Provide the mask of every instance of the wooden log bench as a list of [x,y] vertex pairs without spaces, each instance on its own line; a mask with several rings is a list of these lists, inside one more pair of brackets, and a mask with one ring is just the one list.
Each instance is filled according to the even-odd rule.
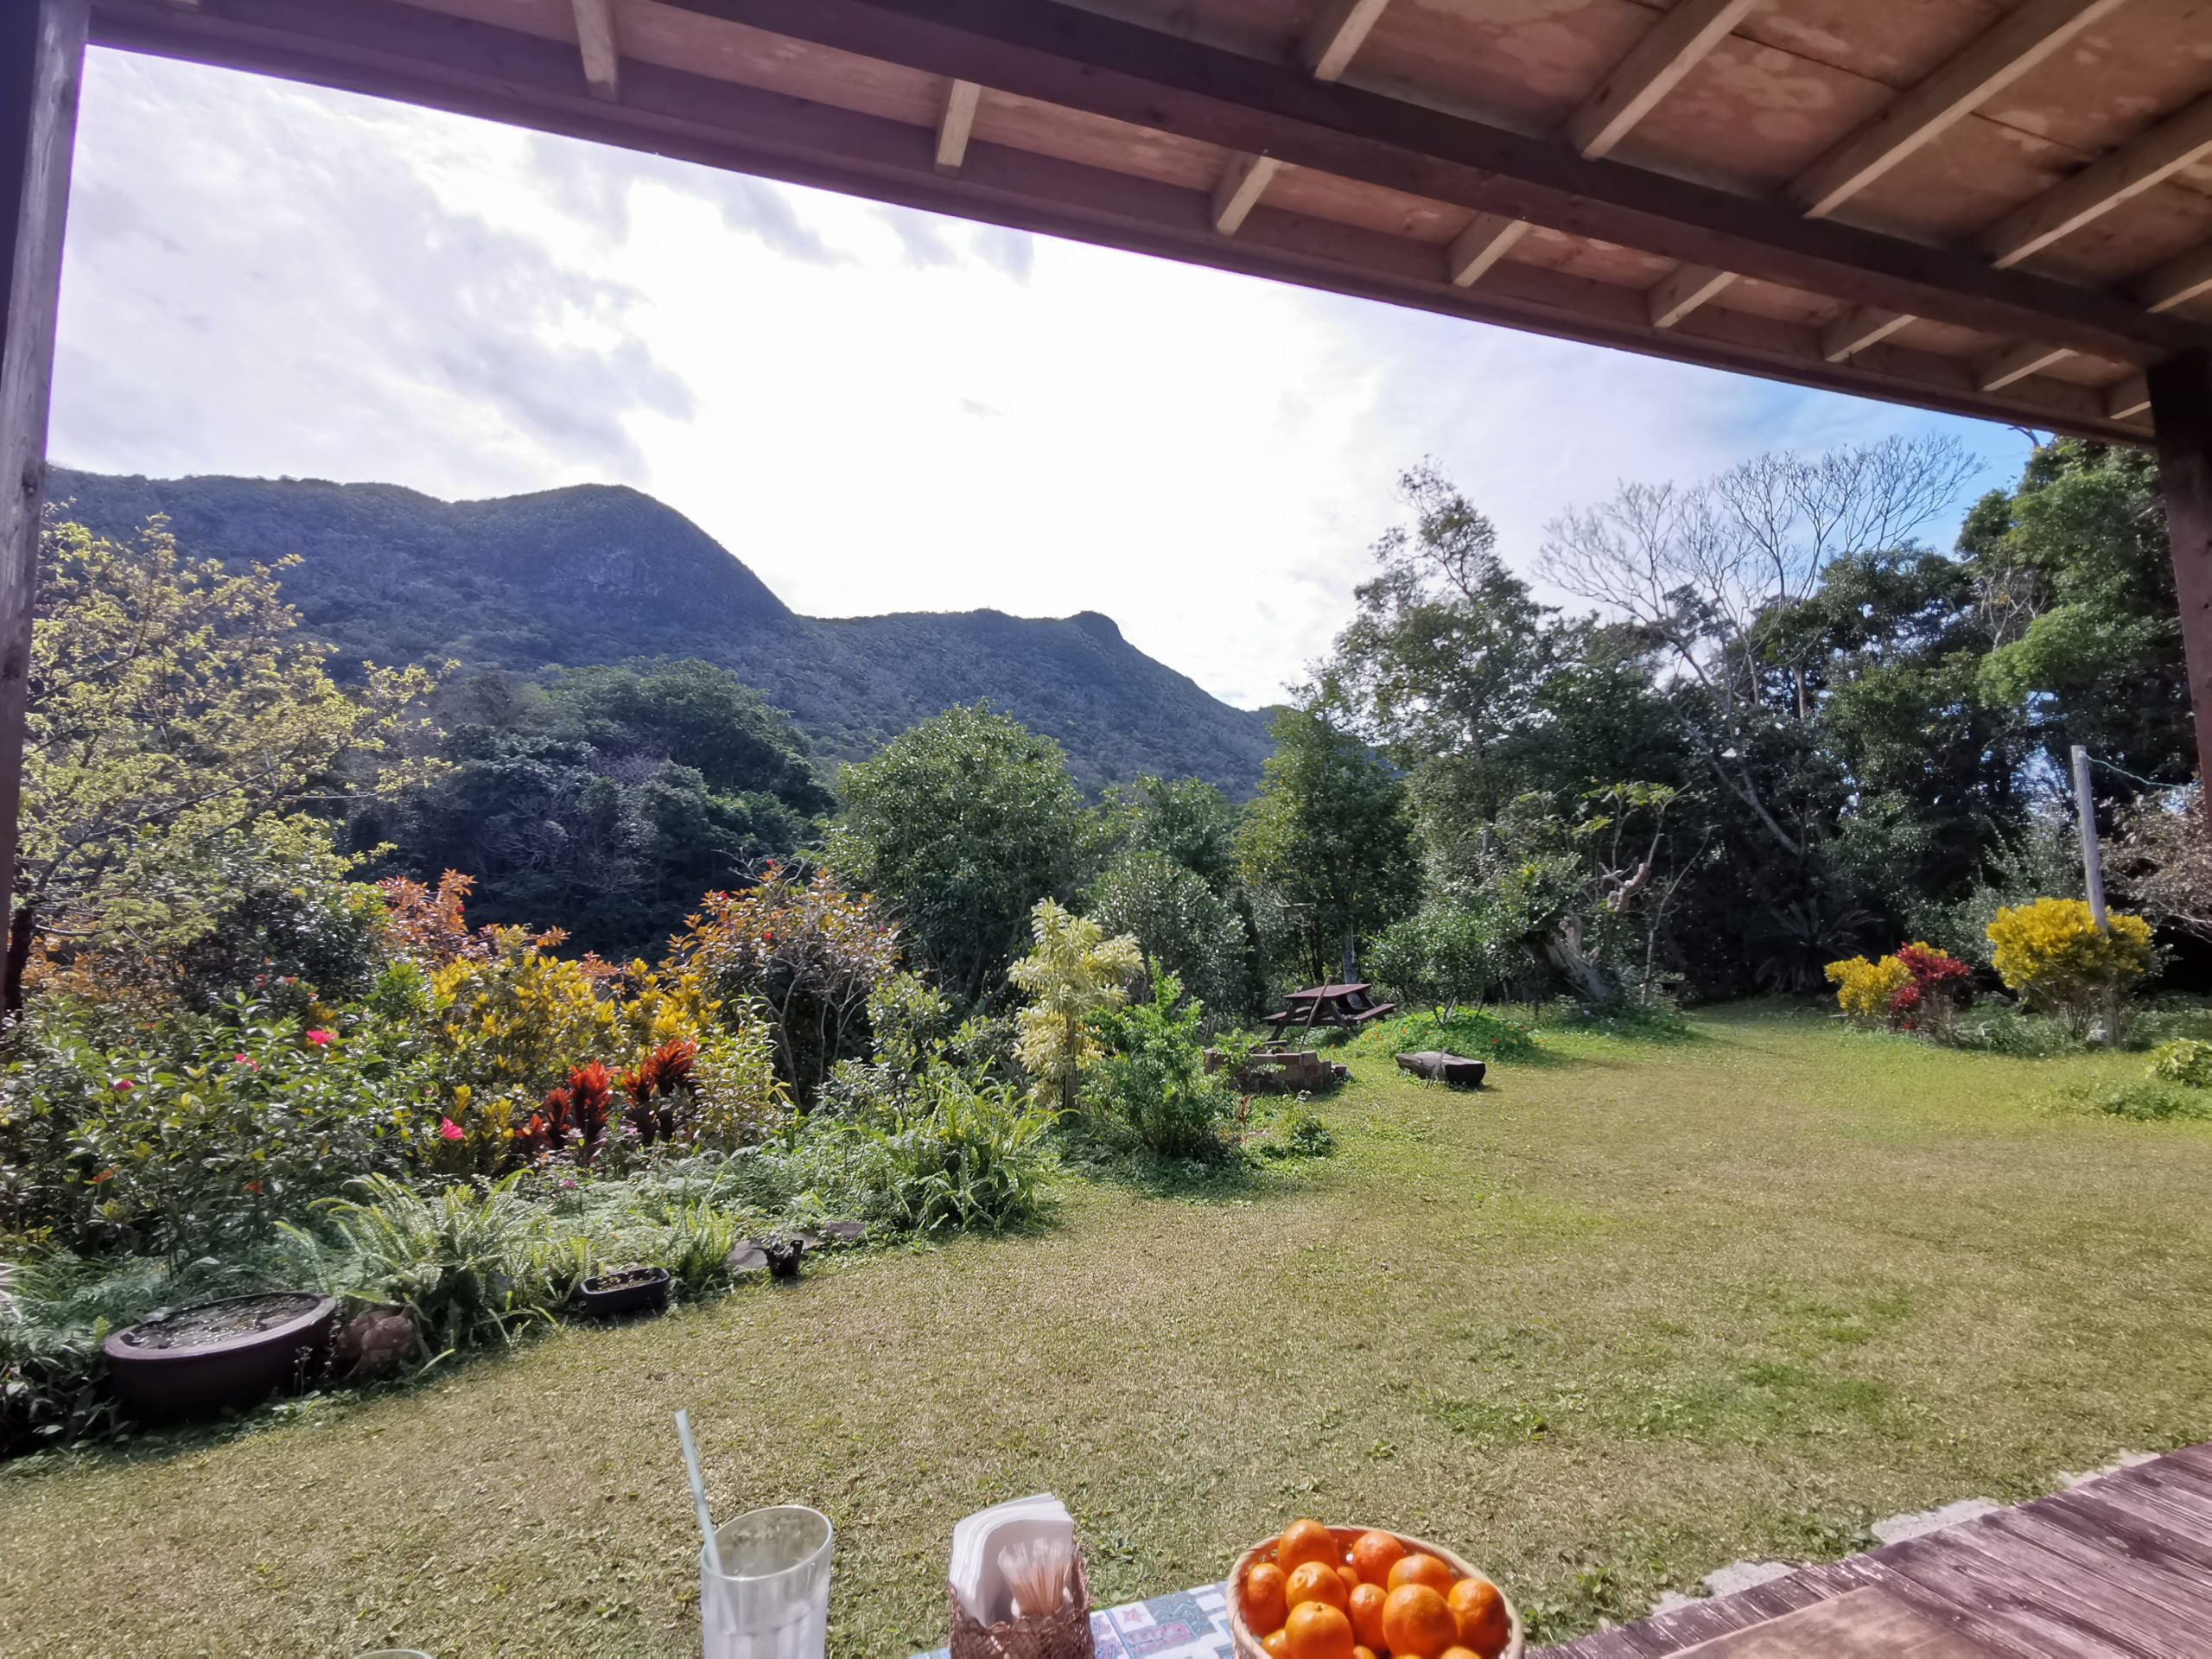
[[1398,1068],[1429,1081],[1440,1081],[1456,1088],[1482,1088],[1486,1074],[1487,1062],[1438,1051],[1422,1051],[1399,1054],[1395,1057]]

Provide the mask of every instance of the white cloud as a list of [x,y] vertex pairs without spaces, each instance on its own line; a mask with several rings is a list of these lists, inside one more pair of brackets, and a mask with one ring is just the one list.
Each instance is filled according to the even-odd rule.
[[[450,498],[502,494],[588,480],[635,484],[696,518],[798,610],[822,613],[990,607],[1026,614],[1110,613],[1135,645],[1246,705],[1274,698],[1340,626],[1404,465],[1431,454],[1498,523],[1509,559],[1527,569],[1548,518],[1630,477],[1694,477],[1769,447],[1864,440],[1936,418],[733,175],[338,94],[95,51],[81,120],[53,425],[57,460],[107,470],[308,475],[398,482]],[[2018,443],[2000,429],[1957,423],[1969,442],[2013,465]]]

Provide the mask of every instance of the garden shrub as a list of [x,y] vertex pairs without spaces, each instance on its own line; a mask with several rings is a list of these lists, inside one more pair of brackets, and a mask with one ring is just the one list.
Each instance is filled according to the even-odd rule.
[[1885,956],[1875,961],[1861,956],[1827,963],[1824,971],[1827,981],[1835,986],[1838,1006],[1847,1017],[1864,1022],[1889,1024],[1894,995],[1911,982],[1911,972],[1897,956]]
[[1082,1098],[1093,1121],[1160,1157],[1218,1161],[1232,1152],[1224,1131],[1234,1118],[1237,1096],[1233,1080],[1237,1056],[1214,1070],[1208,1068],[1201,1006],[1183,997],[1180,983],[1173,975],[1161,975],[1150,999],[1103,1011],[1092,1021],[1100,1053],[1084,1081]]
[[1527,1025],[1503,1014],[1463,1007],[1447,1015],[1429,1012],[1403,1013],[1369,1025],[1358,1038],[1362,1046],[1384,1049],[1391,1052],[1441,1050],[1476,1058],[1494,1059],[1526,1058],[1540,1052],[1534,1033]]
[[2152,1079],[2200,1089],[2212,1089],[2212,1042],[2186,1039],[2167,1042],[2153,1050],[2146,1074]]
[[2212,1102],[2202,1090],[2159,1079],[2148,1079],[2104,1084],[2082,1092],[2088,1106],[2108,1115],[2139,1122],[2156,1122],[2180,1118],[2200,1119],[2212,1118]]
[[839,1198],[894,1230],[919,1234],[958,1230],[999,1231],[1027,1224],[1041,1213],[1046,1186],[1058,1162],[1047,1135],[1055,1117],[1007,1085],[977,1082],[949,1065],[934,1065],[916,1076],[887,1106],[881,1121],[855,1123],[830,1132],[848,1156],[836,1179]]
[[544,1318],[581,1264],[563,1252],[550,1233],[545,1211],[516,1191],[519,1172],[489,1184],[459,1182],[424,1193],[382,1173],[359,1181],[356,1198],[326,1200],[321,1208],[329,1228],[351,1257],[351,1276],[372,1297],[400,1306],[411,1318],[426,1347],[435,1354],[493,1339],[511,1342],[519,1327]]
[[2034,1008],[2062,1019],[2076,1035],[2086,1035],[2101,1017],[2110,1034],[2116,1034],[2126,989],[2149,972],[2154,962],[2151,928],[2139,915],[2109,912],[2107,929],[2098,929],[2084,900],[2045,897],[2029,904],[2000,909],[1987,928],[1993,964],[2006,985]]
[[357,1020],[350,1030],[312,1025],[244,1000],[210,1014],[179,1014],[115,1042],[105,1021],[59,999],[43,1000],[18,1031],[21,1056],[0,1077],[0,1200],[10,1230],[52,1227],[67,1243],[191,1255],[266,1235],[277,1219],[365,1173],[397,1173],[432,1146],[434,1077],[427,1045],[411,1027]]

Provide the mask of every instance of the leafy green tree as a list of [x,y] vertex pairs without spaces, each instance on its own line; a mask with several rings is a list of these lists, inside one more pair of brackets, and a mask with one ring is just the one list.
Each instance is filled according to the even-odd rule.
[[1118,855],[1087,891],[1085,912],[1109,932],[1129,935],[1138,943],[1147,982],[1171,973],[1219,1017],[1230,1017],[1250,1009],[1256,994],[1251,930],[1244,915],[1193,871],[1162,852],[1135,848]]
[[556,918],[579,945],[610,957],[653,956],[707,891],[740,887],[766,861],[789,857],[814,836],[832,801],[808,762],[805,742],[789,721],[724,669],[699,661],[658,661],[563,671],[539,686],[494,674],[480,674],[448,693],[448,772],[397,802],[361,816],[355,827],[356,845],[393,842],[401,871],[427,880],[451,868],[477,878],[477,912],[492,922],[537,925]]
[[[410,712],[432,689],[423,671],[370,671],[356,690],[340,690],[324,671],[327,649],[304,638],[270,569],[226,575],[216,563],[188,562],[158,518],[129,545],[96,538],[80,526],[61,524],[44,532],[30,672],[21,834],[0,1005],[20,1007],[24,969],[41,932],[64,952],[99,933],[104,915],[121,899],[162,884],[159,873],[205,862],[213,846],[308,805],[333,808],[356,796],[393,790],[425,773],[423,763],[401,752],[423,736],[423,721]],[[163,930],[174,944],[215,925],[219,889],[170,881]]]
[[1035,1000],[1019,1010],[1017,1057],[1034,1080],[1040,1103],[1066,1112],[1074,1109],[1081,1074],[1103,1052],[1090,1026],[1096,1017],[1120,1006],[1141,964],[1137,942],[1125,935],[1108,938],[1097,922],[1070,913],[1048,899],[1039,901],[1033,913],[1034,949],[1008,969],[1012,983]]
[[[2066,438],[2037,448],[2013,491],[1986,495],[1970,514],[1961,535],[1992,639],[1977,674],[1977,693],[1991,707],[2016,711],[2035,741],[2060,766],[2075,742],[2139,776],[2180,783],[2194,771],[2195,747],[2170,551],[2154,463],[2140,451]],[[2118,774],[2106,773],[2101,786],[2122,784]]]
[[1083,805],[1058,746],[981,702],[954,708],[893,740],[872,760],[844,767],[839,781],[845,811],[830,832],[829,856],[835,867],[887,904],[942,984],[971,1004],[992,994],[1027,933],[1030,913],[1039,899],[1071,899],[1082,874],[1087,836]]
[[1417,899],[1418,884],[1402,784],[1366,744],[1336,723],[1318,698],[1278,715],[1271,728],[1277,747],[1264,765],[1261,791],[1247,810],[1237,841],[1241,869],[1264,904],[1279,905],[1289,918],[1290,966],[1319,979],[1329,974],[1333,961],[1348,979],[1357,976],[1358,944],[1402,916]]

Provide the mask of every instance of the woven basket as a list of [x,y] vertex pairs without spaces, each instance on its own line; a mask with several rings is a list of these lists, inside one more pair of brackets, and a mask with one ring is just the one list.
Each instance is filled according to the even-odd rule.
[[[1278,1539],[1269,1537],[1243,1554],[1236,1563],[1228,1586],[1226,1599],[1236,1659],[1270,1659],[1261,1640],[1268,1632],[1254,1630],[1245,1619],[1242,1607],[1243,1588],[1248,1571],[1255,1563],[1273,1560]],[[1409,1535],[1394,1534],[1410,1551],[1426,1553],[1439,1558],[1458,1576],[1488,1577],[1453,1551]],[[1524,1659],[1527,1651],[1522,1625],[1518,1611],[1499,1589],[1510,1622],[1510,1636],[1498,1659]],[[1334,1526],[1328,1529],[1339,1545],[1340,1554],[1347,1555],[1352,1543],[1370,1528]]]
[[949,1583],[948,1598],[950,1612],[950,1659],[1091,1659],[1094,1651],[1086,1571],[1079,1547],[1072,1565],[1071,1598],[1054,1613],[985,1625],[968,1613]]

